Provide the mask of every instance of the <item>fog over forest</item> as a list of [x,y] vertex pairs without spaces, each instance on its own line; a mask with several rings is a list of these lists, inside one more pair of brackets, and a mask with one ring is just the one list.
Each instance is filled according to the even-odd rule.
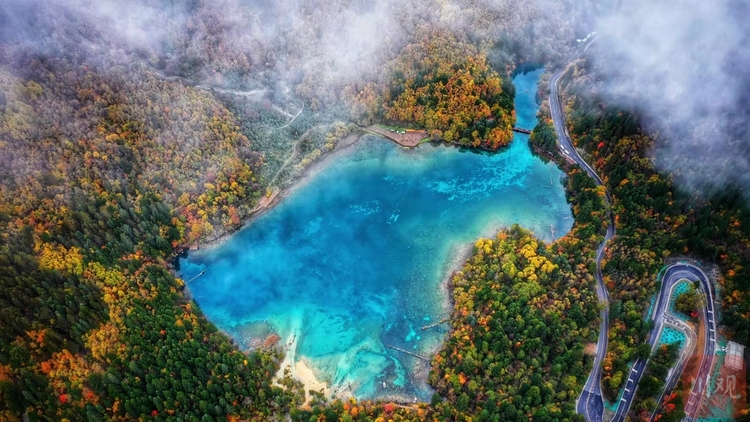
[[[576,420],[579,400],[592,363],[589,345],[597,339],[598,293],[606,292],[610,328],[600,379],[604,395],[615,402],[634,358],[647,358],[652,348],[644,342],[654,322],[644,319],[662,267],[683,255],[715,263],[721,275],[722,332],[747,345],[750,333],[750,214],[737,190],[750,202],[750,60],[749,0],[0,0],[0,420],[133,420],[187,415],[186,420],[391,420],[407,415],[415,420]],[[174,267],[175,256],[229,236],[278,203],[324,156],[333,159],[368,132],[381,133],[408,147],[435,140],[480,152],[526,149],[515,129],[514,72],[544,66],[539,93],[544,93],[551,74],[572,63],[559,81],[571,136],[604,181],[606,189],[556,151],[555,128],[544,98],[528,144],[553,172],[518,192],[529,207],[543,207],[551,189],[565,188],[572,228],[550,244],[517,226],[475,243],[471,253],[440,264],[465,266],[444,280],[455,310],[408,322],[408,326],[452,324],[443,347],[432,360],[428,381],[435,391],[430,404],[333,402],[327,405],[290,372],[275,379],[286,342],[270,325],[237,324],[254,341],[247,350],[216,328],[188,292],[193,279],[183,280]],[[657,404],[658,378],[649,376],[651,393],[633,407],[645,418]],[[419,223],[413,239],[417,248],[437,260],[436,248],[418,232],[432,227]],[[485,173],[491,183],[506,166],[502,163]],[[535,90],[529,79],[517,85],[528,96]],[[529,97],[519,97],[519,110],[528,109]],[[339,265],[333,254],[318,261]],[[333,291],[356,305],[354,296]]]
[[303,98],[332,99],[332,94],[324,91],[349,83],[377,77],[384,62],[393,58],[413,37],[418,27],[428,24],[451,30],[489,49],[496,45],[498,63],[533,61],[542,62],[563,57],[570,45],[590,28],[590,11],[585,2],[536,0],[532,1],[352,1],[314,1],[310,0],[252,1],[229,0],[176,2],[170,5],[148,0],[132,2],[55,0],[47,2],[13,0],[0,7],[2,39],[9,45],[42,47],[47,54],[60,54],[64,41],[79,42],[97,54],[101,48],[138,51],[155,66],[172,75],[179,75],[201,82],[219,85],[278,84],[297,89]]
[[601,88],[609,101],[639,110],[645,119],[648,129],[659,132],[655,154],[658,166],[663,170],[674,172],[676,180],[689,189],[711,191],[731,185],[742,188],[746,195],[750,186],[750,131],[747,126],[750,121],[750,52],[747,47],[750,40],[750,6],[746,1],[726,0],[715,1],[681,0],[660,1],[636,0],[624,2],[613,12],[605,13],[596,23],[601,36],[592,52],[598,69],[606,78]]
[[609,101],[641,111],[650,129],[659,132],[656,154],[660,168],[676,172],[676,179],[692,189],[749,183],[747,149],[748,61],[748,4],[739,0],[653,2],[641,0],[614,5],[607,1],[591,2],[535,0],[531,1],[315,1],[311,0],[251,1],[232,0],[175,2],[171,4],[148,0],[131,2],[54,0],[46,2],[13,0],[0,6],[0,50],[9,63],[37,52],[51,56],[71,54],[86,55],[92,64],[132,63],[136,58],[167,75],[183,76],[197,83],[242,89],[271,88],[274,97],[311,103],[314,109],[338,103],[343,87],[384,77],[383,66],[410,42],[420,27],[429,24],[455,32],[485,49],[492,64],[499,68],[524,61],[564,63],[577,39],[594,29],[601,35],[591,51],[600,73],[607,79],[603,90]]

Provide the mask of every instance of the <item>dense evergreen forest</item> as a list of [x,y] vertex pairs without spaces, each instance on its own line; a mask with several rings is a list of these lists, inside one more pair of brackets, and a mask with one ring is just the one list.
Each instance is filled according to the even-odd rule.
[[[584,14],[586,2],[562,2],[554,7],[561,20],[539,19],[540,5],[484,6],[469,2],[383,2],[395,20],[386,43],[360,46],[370,59],[340,53],[351,46],[337,44],[346,28],[329,16],[343,16],[361,23],[378,22],[378,12],[344,2],[279,2],[260,11],[226,2],[172,2],[167,6],[144,0],[130,10],[72,6],[62,2],[13,2],[14,9],[0,8],[0,196],[0,420],[118,420],[182,418],[186,420],[435,420],[578,420],[573,406],[592,364],[584,346],[596,340],[597,314],[593,257],[607,224],[602,192],[580,168],[566,166],[566,189],[576,221],[571,233],[548,246],[517,226],[476,242],[473,255],[451,279],[454,308],[446,346],[434,357],[430,381],[437,391],[431,403],[407,406],[390,403],[316,401],[302,409],[300,386],[288,379],[272,385],[280,355],[275,348],[245,354],[208,322],[167,266],[174,249],[210,239],[238,228],[272,187],[285,185],[357,127],[346,122],[392,121],[427,128],[435,138],[494,150],[510,141],[513,93],[509,74],[519,62],[551,63],[565,55],[578,30],[571,24]],[[600,81],[590,75],[587,61],[571,66],[563,82],[571,133],[603,176],[614,198],[619,235],[609,249],[605,271],[612,296],[613,326],[604,384],[611,397],[622,384],[624,373],[649,327],[642,317],[658,271],[667,256],[688,254],[718,263],[722,271],[723,329],[745,344],[750,337],[749,251],[750,214],[735,191],[697,200],[676,189],[670,177],[659,174],[648,157],[654,139],[642,133],[634,113],[603,107],[592,92]],[[538,150],[554,151],[554,133],[546,120],[531,135]],[[148,40],[127,25],[140,20],[159,36]],[[260,24],[281,17],[275,32]]]
[[595,339],[595,325],[597,310],[592,274],[586,267],[592,256],[592,242],[565,239],[548,246],[534,238],[532,234],[516,226],[498,234],[497,239],[479,239],[475,245],[475,254],[452,279],[455,307],[451,334],[445,346],[436,357],[430,380],[440,394],[448,399],[448,403],[436,405],[437,411],[453,420],[509,421],[533,419],[542,421],[569,420],[575,418],[575,401],[590,370],[590,365],[584,352],[584,345]]
[[255,174],[263,159],[249,148],[250,141],[238,131],[237,121],[220,103],[198,90],[178,84],[167,83],[138,68],[110,68],[106,75],[64,59],[28,59],[23,77],[3,68],[0,131],[4,175],[0,190],[2,286],[0,380],[4,416],[12,420],[24,413],[42,418],[98,419],[156,414],[205,415],[220,417],[238,413],[247,399],[256,402],[253,412],[267,412],[270,393],[266,375],[276,369],[270,355],[243,355],[182,296],[183,284],[167,271],[165,260],[176,246],[204,237],[218,229],[237,226],[260,194],[260,184]]

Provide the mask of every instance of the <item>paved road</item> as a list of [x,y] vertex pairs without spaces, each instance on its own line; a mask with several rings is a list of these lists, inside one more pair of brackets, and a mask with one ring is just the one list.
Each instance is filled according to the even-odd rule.
[[[671,266],[666,270],[662,279],[662,285],[657,297],[655,307],[653,311],[654,327],[649,333],[647,342],[651,347],[653,352],[656,343],[663,328],[666,323],[675,324],[674,318],[669,315],[669,300],[674,286],[682,280],[700,281],[702,289],[710,289],[710,283],[705,275],[699,268],[689,264],[677,264]],[[623,395],[618,406],[617,411],[612,421],[617,422],[624,420],[635,396],[638,385],[648,360],[639,359],[635,363],[628,376]],[[713,315],[713,303],[710,303],[711,313]],[[671,381],[672,386],[676,383],[676,379]],[[669,379],[664,387],[669,387]],[[714,332],[714,345],[715,343],[715,330]],[[710,353],[714,353],[712,347]]]
[[652,413],[649,420],[653,421],[655,417],[660,411],[663,397],[671,392],[675,387],[678,381],[681,377],[682,373],[689,358],[692,354],[697,344],[697,337],[695,332],[692,327],[682,320],[669,313],[665,316],[665,325],[670,326],[682,332],[686,337],[686,343],[683,347],[677,363],[669,372],[663,389],[657,401],[657,406]]
[[689,271],[692,276],[691,280],[696,280],[700,281],[701,289],[706,296],[706,302],[703,311],[703,329],[706,334],[703,349],[699,371],[690,393],[686,401],[685,413],[687,421],[693,421],[700,406],[700,403],[705,395],[708,377],[713,367],[716,349],[717,345],[716,340],[716,325],[714,303],[714,298],[711,284],[708,278],[703,271],[694,266],[689,266]]
[[[707,377],[712,367],[716,344],[716,330],[712,288],[709,279],[698,267],[688,264],[677,264],[668,268],[665,272],[654,312],[654,327],[649,334],[648,343],[653,347],[665,323],[670,318],[667,314],[672,287],[680,280],[685,279],[700,282],[701,287],[708,300],[704,310],[704,329],[709,334],[706,339],[698,376],[689,395],[685,411],[690,422],[694,418],[704,393]],[[601,390],[602,361],[606,355],[608,344],[609,318],[609,294],[602,280],[601,263],[606,244],[615,234],[614,217],[611,212],[612,201],[609,191],[605,188],[606,198],[609,209],[609,223],[605,238],[598,248],[596,256],[596,267],[597,295],[602,308],[600,312],[600,328],[594,365],[576,405],[577,411],[589,422],[598,422],[603,420],[604,408]],[[565,70],[559,70],[550,77],[550,95],[549,99],[550,111],[558,141],[558,147],[563,155],[579,165],[594,179],[599,186],[604,186],[603,181],[588,163],[577,153],[567,132],[558,91],[558,82]],[[623,420],[630,407],[647,361],[639,359],[634,363],[624,387],[624,392],[612,421],[617,422]],[[684,359],[672,371],[676,376],[668,377],[665,392],[673,388],[684,367]]]
[[[604,239],[598,248],[596,255],[596,267],[595,278],[597,282],[597,296],[601,306],[600,317],[600,327],[594,364],[581,394],[577,402],[577,412],[583,416],[589,422],[603,422],[604,406],[601,390],[602,361],[606,355],[608,344],[609,320],[609,295],[602,278],[601,263],[607,242],[615,235],[614,216],[608,211],[610,221]],[[595,181],[597,185],[604,186],[603,181],[598,175],[578,153],[574,147],[565,127],[564,115],[558,94],[558,82],[563,73],[562,69],[550,77],[550,93],[549,104],[554,127],[557,134],[558,144],[561,153],[582,167]],[[611,197],[605,186],[606,198],[608,207],[611,211]]]
[[[668,268],[665,273],[663,283],[671,286],[684,279],[700,283],[700,288],[707,298],[703,308],[703,329],[705,333],[702,356],[699,371],[687,400],[685,409],[686,420],[690,421],[694,420],[701,401],[704,396],[707,380],[713,366],[716,348],[716,326],[714,304],[712,285],[709,279],[701,269],[691,264],[677,264]],[[665,386],[664,393],[671,391],[679,378],[686,362],[681,361],[673,371],[672,377],[669,377]],[[668,314],[663,316],[666,322],[670,322]]]
[[[550,110],[558,140],[558,146],[563,155],[570,158],[584,169],[596,181],[597,185],[604,186],[603,181],[593,169],[578,153],[574,147],[568,134],[564,119],[564,115],[558,93],[558,82],[564,72],[564,69],[553,74],[550,79]],[[611,198],[607,190],[607,198],[611,206]]]

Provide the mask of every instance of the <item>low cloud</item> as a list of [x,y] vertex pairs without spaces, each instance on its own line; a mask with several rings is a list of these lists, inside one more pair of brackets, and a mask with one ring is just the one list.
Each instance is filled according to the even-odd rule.
[[596,65],[605,75],[604,91],[611,102],[637,109],[645,117],[647,128],[658,133],[655,154],[657,165],[663,170],[674,172],[677,181],[687,188],[709,192],[729,186],[739,187],[750,193],[750,143],[748,125],[750,121],[750,34],[750,4],[741,0],[700,1],[696,0],[632,0],[623,2],[613,12],[601,17],[597,25],[601,36],[592,50]]

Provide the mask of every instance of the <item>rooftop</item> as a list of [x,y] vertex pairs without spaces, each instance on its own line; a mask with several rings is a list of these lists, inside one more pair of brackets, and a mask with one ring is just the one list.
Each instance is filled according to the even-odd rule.
[[744,352],[745,346],[734,342],[730,341],[726,348],[726,353],[724,365],[729,368],[740,371],[743,367],[744,359]]

